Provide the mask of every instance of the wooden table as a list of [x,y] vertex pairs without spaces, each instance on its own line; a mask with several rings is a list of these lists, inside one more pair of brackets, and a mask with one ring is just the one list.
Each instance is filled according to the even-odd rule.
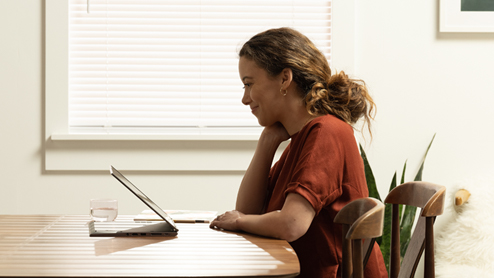
[[[0,276],[41,277],[209,277],[295,277],[299,271],[299,264],[296,254],[286,241],[272,239],[245,234],[213,230],[206,224],[177,224],[179,231],[177,237],[139,237],[119,238],[107,237],[101,238],[89,237],[87,224],[90,216],[56,215],[0,215]],[[133,220],[131,216],[119,216],[116,221],[126,221]]]

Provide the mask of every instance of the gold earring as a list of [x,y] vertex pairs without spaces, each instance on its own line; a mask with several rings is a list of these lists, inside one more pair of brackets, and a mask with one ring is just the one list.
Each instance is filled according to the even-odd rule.
[[282,90],[284,89],[280,88],[280,94],[281,94],[285,97],[287,94],[287,90],[284,90],[285,92],[283,95]]

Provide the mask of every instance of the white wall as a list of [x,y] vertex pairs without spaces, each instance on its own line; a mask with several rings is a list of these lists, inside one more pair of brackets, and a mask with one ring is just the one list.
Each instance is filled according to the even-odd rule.
[[385,195],[395,169],[400,172],[404,162],[408,159],[408,174],[405,180],[412,180],[426,148],[433,135],[437,134],[426,161],[423,179],[447,186],[469,176],[483,175],[488,168],[492,169],[494,152],[492,145],[494,134],[493,128],[494,111],[491,107],[494,102],[494,33],[475,34],[471,33],[439,33],[439,1],[372,1],[358,0],[356,7],[356,44],[355,49],[356,75],[367,82],[378,106],[374,132],[374,139],[368,151],[379,185]]
[[[421,158],[433,134],[437,135],[426,162],[424,179],[447,186],[464,177],[476,174],[490,163],[494,153],[490,143],[493,136],[491,120],[494,113],[490,106],[494,101],[493,63],[494,34],[443,34],[438,32],[438,1],[396,1],[336,0],[334,4],[335,37],[344,37],[345,31],[342,27],[348,28],[347,47],[334,42],[334,66],[366,81],[377,103],[378,111],[374,127],[374,138],[366,147],[381,193],[384,198],[394,171],[399,171],[408,158],[408,180],[412,179]],[[42,213],[87,213],[89,199],[95,197],[112,197],[120,200],[120,213],[133,214],[145,207],[106,173],[96,172],[45,172],[44,167],[44,39],[44,2],[32,0],[1,0],[0,5],[0,105],[2,135],[0,139],[1,152],[0,161],[0,214]],[[128,176],[164,208],[226,210],[233,207],[236,193],[243,172],[133,172]],[[342,26],[337,20],[348,16],[337,13],[355,5],[355,20]],[[347,64],[341,57],[349,59]]]

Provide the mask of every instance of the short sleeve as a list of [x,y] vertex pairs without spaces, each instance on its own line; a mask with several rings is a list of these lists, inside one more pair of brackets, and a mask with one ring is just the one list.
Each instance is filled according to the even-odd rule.
[[337,126],[330,128],[317,124],[308,129],[304,140],[301,141],[296,156],[298,157],[292,167],[291,176],[291,180],[287,185],[285,192],[285,196],[290,193],[298,193],[310,202],[317,214],[323,208],[327,206],[337,199],[342,193],[342,186],[344,162],[344,148],[340,131]]

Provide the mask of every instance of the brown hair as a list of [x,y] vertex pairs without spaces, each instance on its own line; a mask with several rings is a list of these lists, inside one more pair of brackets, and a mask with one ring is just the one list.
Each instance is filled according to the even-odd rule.
[[375,105],[363,81],[349,78],[343,71],[332,75],[327,59],[306,36],[290,28],[280,28],[278,29],[271,29],[258,34],[245,43],[239,53],[239,57],[245,57],[254,61],[260,67],[264,69],[272,76],[276,76],[286,68],[290,68],[293,73],[293,79],[297,86],[308,112],[312,115],[332,114],[353,126],[362,116],[370,131],[370,123],[373,117]]

